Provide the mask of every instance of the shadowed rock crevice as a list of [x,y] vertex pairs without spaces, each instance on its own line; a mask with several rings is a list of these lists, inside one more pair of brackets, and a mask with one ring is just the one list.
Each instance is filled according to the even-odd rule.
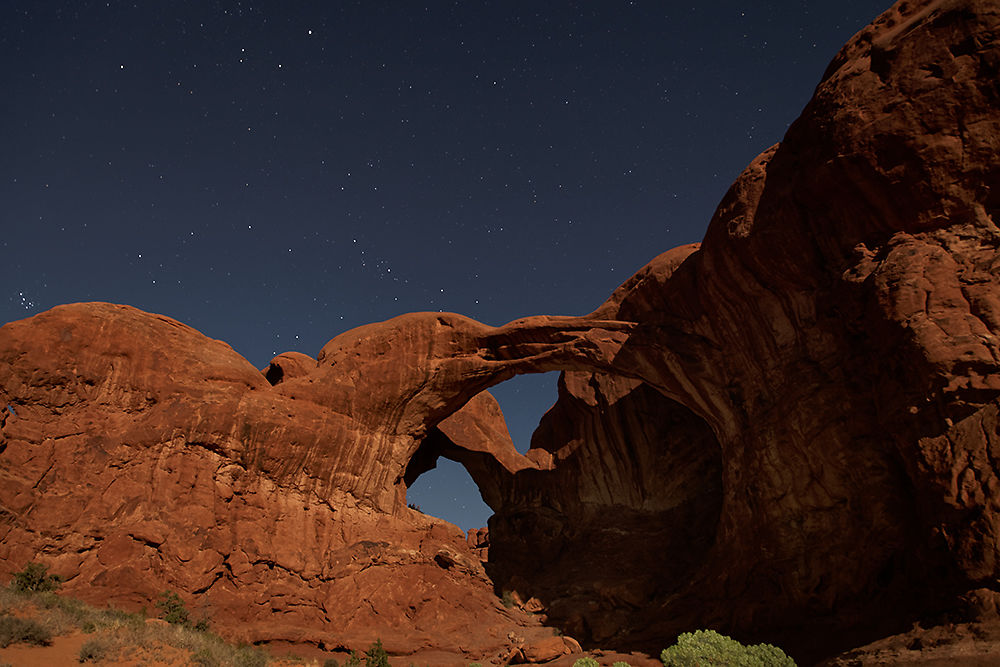
[[722,500],[722,466],[720,445],[706,422],[640,380],[584,372],[565,372],[558,381],[559,401],[543,418],[525,455],[516,453],[494,400],[485,391],[425,437],[408,465],[403,481],[409,486],[442,456],[462,464],[477,484],[485,501],[497,512],[489,520],[489,560],[486,566],[498,594],[512,590],[521,599],[536,598],[546,623],[588,644],[624,648],[636,645],[635,632],[657,622],[651,611],[685,588],[715,542]]
[[271,385],[277,385],[283,380],[284,372],[280,365],[277,365],[272,363],[264,372],[265,377]]
[[522,470],[504,481],[502,507],[490,520],[490,561],[487,568],[499,590],[515,590],[523,597],[539,598],[549,622],[588,645],[617,646],[635,645],[630,634],[649,622],[649,612],[685,587],[715,542],[722,500],[721,451],[715,436],[703,420],[642,382],[624,378],[575,372],[561,376],[558,402],[543,418],[531,445],[548,453],[554,462],[550,470]]

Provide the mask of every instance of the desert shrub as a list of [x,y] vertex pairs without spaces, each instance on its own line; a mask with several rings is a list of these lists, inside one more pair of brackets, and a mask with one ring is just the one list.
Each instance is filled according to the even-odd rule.
[[[203,666],[264,667],[270,658],[265,652],[252,646],[235,647],[209,632],[196,630],[201,622],[192,624],[181,599],[176,593],[164,592],[157,603],[161,616],[172,624],[146,624],[144,616],[113,609],[94,609],[77,600],[46,592],[25,594],[13,591],[13,587],[0,586],[0,649],[15,642],[49,643],[51,636],[61,636],[79,628],[91,634],[84,643],[78,656],[81,663],[112,659],[125,647],[151,648],[161,644],[192,652],[188,663]],[[10,616],[7,610],[24,609],[29,606],[37,608],[39,617],[30,621]]]
[[232,660],[233,667],[265,667],[268,663],[268,656],[265,651],[249,646],[242,646],[235,651]]
[[4,648],[14,643],[27,643],[37,645],[47,645],[51,643],[52,634],[49,630],[34,620],[5,615],[0,617],[0,648]]
[[475,662],[468,664],[468,667],[482,667],[480,663],[476,662]]
[[107,657],[110,651],[111,647],[110,643],[105,638],[99,637],[94,637],[86,641],[81,647],[78,654],[78,661],[82,663],[89,662],[97,662],[102,660]]
[[209,632],[210,628],[210,624],[209,620],[207,616],[203,615],[200,619],[193,624],[193,629],[200,632]]
[[515,604],[512,591],[508,590],[503,590],[501,597],[501,601],[504,607],[508,608],[512,608]]
[[189,622],[189,613],[180,597],[176,592],[169,591],[165,591],[160,594],[160,598],[156,603],[156,607],[161,610],[161,618],[171,624],[178,625],[187,625]]
[[47,574],[48,567],[42,564],[33,562],[26,565],[22,571],[15,573],[11,585],[12,589],[18,592],[44,592],[57,590],[61,584],[61,576]]
[[48,591],[33,594],[33,602],[47,611],[47,617],[46,626],[57,636],[70,632],[74,629],[80,627],[90,619],[94,617],[95,611],[89,608],[79,600],[62,596],[52,591]]
[[768,644],[746,646],[735,640],[711,630],[699,630],[692,633],[684,633],[679,636],[676,644],[662,651],[661,658],[664,667],[698,667],[702,665],[724,665],[732,667],[795,667],[795,662],[780,649]]
[[356,651],[352,650],[349,656],[345,662],[343,667],[361,667],[361,660]]
[[591,657],[587,656],[578,659],[573,663],[573,667],[601,667],[597,660]]
[[628,663],[623,661],[617,661],[613,663],[612,667],[630,667],[632,666]]
[[191,656],[191,663],[203,667],[218,667],[219,662],[213,652],[207,646],[194,652]]
[[71,616],[76,619],[76,625],[85,632],[90,633],[100,630],[106,630],[136,633],[147,629],[144,619],[137,615],[115,609],[95,609],[84,606]]
[[328,658],[324,660],[323,667],[340,667],[339,663],[336,659],[332,658]]
[[33,602],[47,610],[56,609],[63,611],[68,611],[75,606],[78,608],[82,606],[78,601],[73,601],[78,603],[74,605],[71,601],[71,598],[64,598],[53,591],[41,591],[36,593],[32,596]]
[[387,653],[384,648],[380,638],[376,640],[365,653],[365,667],[390,667]]

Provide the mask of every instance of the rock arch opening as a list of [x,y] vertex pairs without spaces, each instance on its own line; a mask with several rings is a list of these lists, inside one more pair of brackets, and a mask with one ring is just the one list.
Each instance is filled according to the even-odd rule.
[[[320,378],[307,377],[309,394],[323,391],[323,401],[369,417],[362,422],[380,437],[355,439],[352,449],[380,462],[371,475],[356,478],[347,490],[391,512],[406,512],[407,489],[442,457],[461,463],[475,481],[486,504],[495,511],[489,522],[488,574],[498,591],[518,591],[520,599],[536,598],[548,621],[591,646],[636,647],[636,633],[663,625],[648,622],[672,597],[698,591],[692,582],[714,550],[723,504],[721,446],[715,435],[717,405],[708,403],[677,354],[670,363],[648,363],[651,330],[605,311],[582,317],[528,317],[494,328],[455,314],[416,313],[346,332],[329,342],[317,357]],[[531,448],[523,455],[514,447],[498,404],[487,390],[515,376],[560,371],[559,398],[533,435]],[[363,373],[379,391],[359,392],[351,379]],[[698,373],[708,361],[699,357]],[[686,360],[693,352],[681,345]]]
[[[471,464],[466,456],[457,455],[456,448],[439,429],[433,429],[408,466],[404,481],[406,488],[408,506],[450,522],[465,530],[485,528],[493,510],[483,499],[481,491],[461,460]],[[481,419],[493,417],[491,433],[479,433],[480,437],[491,437],[506,448],[505,431],[516,450],[522,455],[530,448],[532,436],[545,412],[551,408],[557,397],[558,370],[544,373],[518,375],[490,388],[489,393],[497,402],[499,410],[488,415],[479,414]],[[457,437],[453,418],[444,429]]]
[[586,371],[566,371],[558,377],[558,400],[542,417],[526,454],[516,452],[505,428],[495,400],[484,391],[459,412],[434,427],[408,464],[405,482],[409,487],[441,457],[462,463],[494,513],[489,519],[489,549],[486,567],[498,593],[516,591],[520,599],[537,598],[551,624],[589,645],[635,647],[636,633],[650,626],[650,617],[661,604],[687,586],[715,542],[723,498],[721,449],[713,431],[700,416],[640,380]]
[[466,469],[459,463],[445,457],[439,457],[435,462],[434,467],[423,472],[407,489],[407,498],[409,507],[435,517],[443,519],[456,525],[464,531],[485,527],[493,511],[482,499],[478,487]]
[[501,505],[490,521],[490,556],[487,570],[497,587],[540,599],[550,622],[587,645],[635,646],[635,634],[650,626],[650,617],[661,603],[687,586],[714,544],[722,506],[722,465],[720,444],[706,422],[685,407],[639,380],[585,372],[567,372],[560,377],[558,401],[543,419],[533,438],[532,447],[549,451],[555,463],[551,470],[515,473]]
[[545,413],[553,406],[557,399],[559,371],[551,371],[546,373],[540,373],[519,375],[507,381],[491,387],[490,392],[498,402],[502,411],[512,440],[517,451],[523,454],[530,448],[532,438]]

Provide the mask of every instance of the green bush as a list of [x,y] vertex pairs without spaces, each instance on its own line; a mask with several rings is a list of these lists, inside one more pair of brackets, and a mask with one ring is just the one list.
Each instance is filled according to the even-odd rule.
[[365,667],[390,667],[387,653],[382,644],[381,639],[377,639],[365,653]]
[[662,651],[661,658],[664,667],[702,667],[706,665],[724,665],[730,667],[795,667],[795,662],[780,649],[768,644],[746,646],[728,637],[711,630],[699,630],[692,633],[684,633],[679,636],[676,644]]
[[628,663],[623,661],[617,661],[613,663],[612,667],[630,667],[632,666]]
[[345,662],[344,667],[361,667],[361,660],[355,650],[351,650],[350,654]]
[[161,618],[171,624],[187,626],[189,622],[189,613],[180,597],[176,592],[169,591],[165,591],[160,594],[160,598],[156,603],[156,607],[161,610]]
[[12,590],[19,592],[44,592],[57,590],[61,584],[62,580],[58,575],[49,575],[47,566],[33,562],[25,566],[24,570],[15,573],[11,585]]
[[111,647],[109,643],[105,638],[95,637],[86,641],[81,647],[78,654],[78,661],[82,663],[89,662],[98,662],[107,657],[110,651]]
[[573,667],[601,667],[597,660],[588,656],[577,659],[573,664]]
[[14,643],[27,643],[37,645],[47,645],[51,643],[52,636],[50,631],[36,621],[6,615],[0,617],[0,648],[4,648]]

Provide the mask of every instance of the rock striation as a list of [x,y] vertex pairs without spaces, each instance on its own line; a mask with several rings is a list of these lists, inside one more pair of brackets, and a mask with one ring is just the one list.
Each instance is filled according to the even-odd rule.
[[[67,305],[0,328],[0,457],[0,575],[39,554],[84,598],[141,605],[169,587],[247,639],[361,648],[380,635],[391,652],[541,662],[577,648],[572,638],[553,639],[548,622],[590,646],[660,649],[679,631],[712,626],[747,642],[776,642],[807,662],[908,630],[915,623],[996,623],[1000,574],[1000,277],[1000,5],[986,0],[900,1],[842,48],[784,140],[755,158],[721,201],[702,243],[666,251],[628,280],[595,313],[580,317],[530,317],[492,328],[453,313],[417,313],[354,329],[332,339],[315,358],[286,352],[260,372],[226,345],[168,318],[110,304]],[[442,455],[464,463],[495,513],[488,530],[467,539],[450,525],[406,508],[406,488]],[[488,387],[522,373],[563,370],[557,403],[544,417],[525,456],[515,451]],[[520,604],[505,608],[495,594],[505,590]]]

